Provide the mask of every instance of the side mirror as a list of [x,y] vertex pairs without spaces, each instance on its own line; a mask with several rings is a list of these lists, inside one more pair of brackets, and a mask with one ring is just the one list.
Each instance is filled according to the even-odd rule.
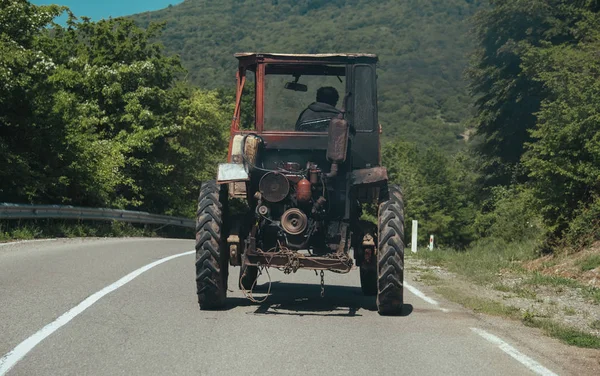
[[285,89],[302,92],[306,92],[309,90],[308,89],[307,85],[301,84],[294,82],[287,82],[285,85]]

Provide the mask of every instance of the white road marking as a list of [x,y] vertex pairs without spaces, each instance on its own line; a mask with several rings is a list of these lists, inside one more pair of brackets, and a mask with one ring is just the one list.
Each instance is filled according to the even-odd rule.
[[161,264],[179,257],[193,254],[196,251],[190,251],[163,258],[140,268],[134,271],[108,286],[90,296],[76,306],[59,317],[22,342],[0,359],[0,376],[3,376],[36,346],[42,341],[95,303],[103,297],[126,284],[145,272]]
[[470,328],[471,330],[479,335],[488,341],[496,345],[503,351],[515,359],[528,368],[533,372],[539,375],[546,376],[559,376],[543,366],[534,360],[518,351],[518,350],[507,343],[498,337],[478,328]]
[[438,306],[439,309],[444,312],[449,312],[449,309],[439,307],[439,303],[435,300],[427,296],[419,290],[413,286],[405,282],[404,283],[404,287],[406,287],[409,291],[415,295],[428,303],[433,305]]
[[12,245],[27,243],[39,242],[48,241],[55,241],[60,239],[54,238],[51,239],[44,239],[26,240],[16,241],[5,243],[0,243],[0,247]]

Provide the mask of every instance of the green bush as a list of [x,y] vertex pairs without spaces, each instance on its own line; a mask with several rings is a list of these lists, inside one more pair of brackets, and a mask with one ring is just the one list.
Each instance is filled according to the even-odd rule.
[[595,241],[600,240],[600,198],[596,197],[591,204],[587,207],[576,211],[575,217],[569,225],[564,241],[565,244],[575,248],[580,248],[591,245]]
[[599,238],[600,152],[600,108],[597,101],[600,96],[600,61],[597,54],[600,41],[600,7],[597,1],[535,0],[491,1],[490,6],[480,10],[474,19],[474,30],[478,45],[468,72],[472,93],[476,96],[474,121],[479,139],[477,150],[483,156],[481,166],[483,186],[488,189],[499,185],[512,188],[497,188],[478,220],[478,228],[481,235],[514,239],[530,236],[527,226],[533,211],[542,218],[546,241],[543,247],[549,250],[561,246],[580,248]]
[[419,243],[423,244],[427,242],[431,233],[435,236],[439,244],[461,248],[466,246],[475,238],[472,228],[473,218],[476,212],[472,197],[473,177],[471,173],[464,168],[464,156],[460,154],[450,157],[435,148],[420,149],[414,144],[406,142],[387,143],[382,150],[383,165],[387,167],[389,180],[402,186],[404,192],[406,228],[410,229],[412,220],[419,220]]
[[532,191],[521,186],[505,187],[499,186],[491,189],[491,197],[484,205],[483,211],[477,215],[474,226],[479,237],[491,237],[501,239],[506,242],[518,242],[528,240],[541,241],[543,233],[543,228],[541,218],[535,210],[535,198]]

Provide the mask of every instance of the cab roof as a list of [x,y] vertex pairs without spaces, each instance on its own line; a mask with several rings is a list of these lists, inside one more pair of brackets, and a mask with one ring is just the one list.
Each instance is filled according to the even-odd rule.
[[245,52],[241,52],[234,55],[243,65],[256,63],[259,62],[283,62],[300,63],[304,62],[311,63],[321,62],[326,63],[337,63],[341,64],[354,63],[376,63],[378,59],[377,55],[364,53],[333,53],[311,54],[297,54],[275,53]]

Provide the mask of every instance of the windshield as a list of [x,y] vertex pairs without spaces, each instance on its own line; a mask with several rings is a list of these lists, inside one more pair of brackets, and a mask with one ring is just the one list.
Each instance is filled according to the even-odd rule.
[[294,66],[288,67],[280,66],[268,68],[265,81],[264,130],[269,131],[297,131],[326,132],[329,120],[339,114],[345,94],[345,66],[317,66],[308,68],[311,72],[304,72],[299,69],[294,69]]

